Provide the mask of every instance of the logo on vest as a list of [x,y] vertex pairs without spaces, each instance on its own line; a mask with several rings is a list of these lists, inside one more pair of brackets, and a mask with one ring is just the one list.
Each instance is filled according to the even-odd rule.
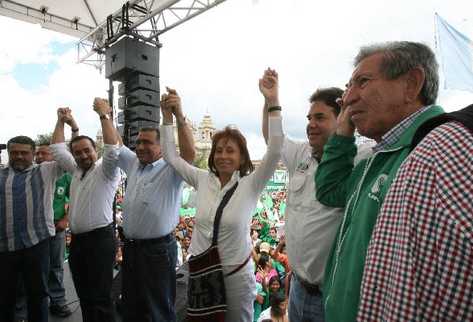
[[371,191],[372,192],[368,193],[368,197],[379,203],[380,202],[379,197],[380,192],[382,187],[383,187],[387,180],[388,176],[385,174],[381,174],[376,180],[372,187],[371,186]]
[[58,187],[56,193],[57,191],[57,194],[61,196],[64,195],[65,191],[64,187]]

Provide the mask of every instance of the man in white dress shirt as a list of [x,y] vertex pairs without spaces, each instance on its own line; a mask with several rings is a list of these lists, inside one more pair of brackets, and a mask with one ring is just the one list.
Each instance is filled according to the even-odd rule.
[[[310,96],[310,107],[306,117],[308,121],[306,129],[308,142],[297,142],[285,137],[282,153],[282,161],[287,168],[289,173],[288,193],[286,215],[285,233],[287,252],[292,271],[291,284],[289,298],[289,321],[294,322],[315,322],[324,321],[324,314],[322,301],[321,286],[326,261],[343,212],[341,208],[332,208],[324,206],[315,199],[315,191],[314,174],[321,159],[323,148],[329,136],[335,132],[340,108],[336,101],[344,93],[341,89],[333,87],[319,89]],[[278,74],[273,70],[267,69],[262,80],[273,84],[270,92],[266,93],[265,104],[271,106],[279,106],[278,93]],[[268,116],[265,111],[262,125],[263,135],[267,138],[267,124]]]
[[105,146],[102,159],[97,160],[95,142],[87,136],[78,136],[71,140],[69,152],[64,141],[64,123],[70,124],[72,119],[70,108],[58,108],[58,119],[50,147],[57,162],[73,176],[70,189],[70,202],[69,223],[72,234],[69,261],[75,287],[80,300],[83,320],[90,322],[106,322],[115,321],[113,307],[110,295],[113,277],[113,268],[115,257],[115,235],[113,225],[113,213],[112,204],[119,183],[120,175],[117,165],[117,138],[116,134],[108,135],[113,126],[110,116],[110,108],[106,101],[99,99],[94,100],[94,109],[100,118]]

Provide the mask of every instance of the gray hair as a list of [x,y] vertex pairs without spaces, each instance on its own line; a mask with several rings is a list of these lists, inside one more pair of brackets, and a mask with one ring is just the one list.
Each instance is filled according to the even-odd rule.
[[364,59],[375,54],[383,54],[383,60],[380,67],[380,71],[387,79],[395,79],[413,69],[419,67],[423,69],[425,74],[425,80],[420,93],[420,97],[423,104],[428,105],[434,104],[437,98],[439,86],[438,65],[433,51],[426,45],[421,43],[405,41],[394,41],[392,42],[381,43],[362,47],[355,59],[354,64],[356,66]]

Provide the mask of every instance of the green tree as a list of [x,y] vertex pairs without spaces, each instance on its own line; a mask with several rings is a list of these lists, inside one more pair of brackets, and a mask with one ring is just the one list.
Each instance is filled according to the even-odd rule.
[[48,145],[51,143],[52,135],[52,131],[51,133],[43,134],[38,134],[37,137],[36,141],[36,145]]
[[207,153],[201,152],[197,152],[197,155],[193,163],[194,165],[195,166],[202,169],[208,170],[208,157]]

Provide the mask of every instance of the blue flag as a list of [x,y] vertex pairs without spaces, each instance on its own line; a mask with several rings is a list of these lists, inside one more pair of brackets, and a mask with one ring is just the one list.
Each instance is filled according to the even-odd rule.
[[441,58],[441,64],[444,77],[444,87],[446,88],[473,91],[473,42],[467,37],[449,24],[436,13],[436,20],[438,43],[437,48]]

